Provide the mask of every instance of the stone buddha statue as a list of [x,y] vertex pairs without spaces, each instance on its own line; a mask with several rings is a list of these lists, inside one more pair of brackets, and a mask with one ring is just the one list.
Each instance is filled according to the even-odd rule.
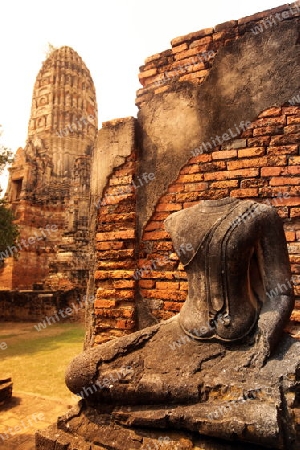
[[[284,396],[295,390],[299,360],[299,345],[282,332],[294,306],[288,253],[282,223],[274,208],[248,200],[227,198],[220,200],[203,200],[197,205],[172,214],[165,220],[165,226],[172,239],[174,248],[186,271],[188,279],[188,296],[179,314],[167,320],[87,350],[73,360],[66,373],[66,384],[72,392],[83,398],[87,407],[97,411],[99,423],[106,422],[108,410],[113,423],[124,425],[190,430],[216,437],[227,437],[229,428],[242,440],[281,448],[285,437],[294,435],[293,422],[289,420],[292,411],[280,405]],[[282,423],[286,424],[286,431],[282,432]]]
[[[266,325],[262,319],[261,329],[272,347],[279,336],[278,329],[289,317],[294,304],[289,262],[285,237],[280,217],[272,207],[251,201],[242,201],[232,198],[226,198],[221,200],[205,200],[194,206],[172,214],[166,219],[165,226],[171,236],[175,250],[185,268],[188,278],[188,296],[180,312],[179,321],[184,332],[195,339],[218,339],[224,341],[234,341],[242,338],[250,332],[257,323],[258,317],[266,314],[274,319]],[[284,287],[277,295],[272,294],[277,285]]]

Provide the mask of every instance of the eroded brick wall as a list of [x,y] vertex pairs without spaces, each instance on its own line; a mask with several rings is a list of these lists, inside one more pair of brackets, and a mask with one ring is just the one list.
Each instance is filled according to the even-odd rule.
[[[261,113],[256,121],[252,122],[249,129],[228,144],[214,148],[210,154],[201,154],[191,158],[188,164],[183,167],[177,179],[170,185],[166,194],[161,197],[150,220],[145,228],[140,249],[139,272],[139,285],[141,294],[148,304],[153,315],[160,320],[166,319],[179,312],[183,302],[187,295],[187,285],[185,272],[174,251],[169,237],[164,228],[164,221],[170,213],[195,205],[202,199],[218,199],[229,196],[245,199],[251,199],[273,205],[283,219],[293,275],[294,288],[296,296],[296,308],[300,310],[300,180],[300,160],[299,151],[300,129],[300,106],[273,107]],[[293,319],[299,318],[299,312],[293,311]]]
[[[99,206],[97,229],[97,267],[95,278],[97,295],[93,312],[93,342],[97,344],[140,328],[140,306],[148,313],[149,324],[168,318],[179,312],[186,297],[188,288],[186,274],[174,251],[170,237],[164,228],[164,221],[171,213],[194,205],[203,199],[218,199],[229,196],[272,204],[283,219],[292,269],[296,300],[292,320],[300,322],[300,213],[299,162],[300,120],[297,62],[297,28],[299,24],[300,3],[296,2],[258,14],[174,39],[171,49],[147,58],[139,76],[143,88],[138,91],[136,103],[140,109],[134,139],[133,123],[118,136],[118,123],[110,122],[102,131],[113,135],[97,145],[114,155],[120,155],[123,148],[129,148],[136,139],[139,149],[137,160],[131,155],[121,168],[114,169],[101,196],[105,203]],[[137,192],[128,192],[132,180],[146,172],[154,172],[154,180]],[[222,134],[221,141],[205,147],[204,142],[212,143],[216,134]],[[256,67],[252,60],[254,51],[257,59],[263,54]],[[273,53],[281,45],[285,51]],[[237,129],[248,121],[248,127]],[[270,70],[276,79],[270,79]],[[235,134],[228,135],[230,127]],[[284,63],[288,69],[283,74]]]
[[132,183],[134,174],[136,157],[134,153],[126,158],[126,162],[113,171],[101,198],[91,207],[98,207],[98,213],[96,241],[97,263],[95,278],[96,298],[94,304],[94,317],[95,343],[103,342],[113,337],[132,332],[135,328],[135,302],[136,280],[134,279],[136,243],[136,223],[135,190]]
[[208,28],[182,36],[176,38],[171,41],[172,48],[149,57],[145,60],[145,64],[140,69],[139,79],[143,88],[137,91],[136,105],[141,107],[147,102],[152,99],[154,95],[170,91],[174,89],[174,83],[188,81],[197,84],[201,84],[208,74],[213,64],[214,59],[220,49],[231,42],[238,39],[248,32],[258,35],[266,30],[271,29],[283,21],[292,19],[300,16],[300,6],[299,2],[295,2],[289,5],[284,5],[238,20],[229,21],[218,25],[213,28]]

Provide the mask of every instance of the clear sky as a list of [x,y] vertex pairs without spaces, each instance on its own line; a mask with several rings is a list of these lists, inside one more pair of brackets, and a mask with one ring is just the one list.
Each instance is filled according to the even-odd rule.
[[282,0],[254,0],[250,1],[226,0],[150,0],[82,0],[7,0],[0,3],[0,47],[1,51],[0,98],[0,123],[5,131],[0,141],[15,150],[25,144],[34,82],[46,54],[48,42],[57,47],[68,45],[78,52],[86,64],[90,71],[96,87],[99,115],[99,129],[102,122],[119,117],[136,116],[137,110],[135,103],[136,90],[140,88],[138,79],[139,67],[143,64],[146,57],[170,48],[170,41],[175,37],[215,25],[231,19],[236,19],[283,4]]

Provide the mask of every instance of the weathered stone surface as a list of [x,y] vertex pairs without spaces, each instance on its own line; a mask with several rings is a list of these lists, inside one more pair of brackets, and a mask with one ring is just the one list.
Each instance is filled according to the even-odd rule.
[[[299,406],[297,398],[299,394],[299,357],[300,343],[285,335],[280,346],[264,367],[258,367],[252,363],[261,350],[261,345],[257,343],[253,345],[252,336],[238,344],[212,343],[195,341],[184,334],[179,324],[178,316],[169,321],[106,344],[87,352],[76,359],[67,375],[68,386],[83,397],[85,406],[80,420],[84,420],[87,411],[92,411],[100,427],[109,423],[113,428],[121,425],[132,430],[142,429],[147,432],[153,429],[161,430],[165,436],[173,430],[197,433],[220,438],[260,444],[274,448],[282,448],[297,449],[297,434],[294,416]],[[68,420],[62,425],[68,431]],[[115,443],[112,448],[119,449],[123,448]],[[79,429],[75,422],[73,430]]]

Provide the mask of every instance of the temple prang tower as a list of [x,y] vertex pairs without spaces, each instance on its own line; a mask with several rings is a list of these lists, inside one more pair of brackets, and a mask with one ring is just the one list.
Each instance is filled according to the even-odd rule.
[[90,181],[90,162],[97,134],[97,104],[94,84],[89,71],[79,55],[71,48],[65,46],[52,52],[43,64],[34,86],[31,111],[25,148],[18,149],[14,162],[10,170],[10,177],[6,197],[14,212],[21,232],[19,243],[16,249],[11,249],[0,278],[0,290],[44,290],[63,292],[84,292],[92,259],[89,249],[89,231],[88,220]]

